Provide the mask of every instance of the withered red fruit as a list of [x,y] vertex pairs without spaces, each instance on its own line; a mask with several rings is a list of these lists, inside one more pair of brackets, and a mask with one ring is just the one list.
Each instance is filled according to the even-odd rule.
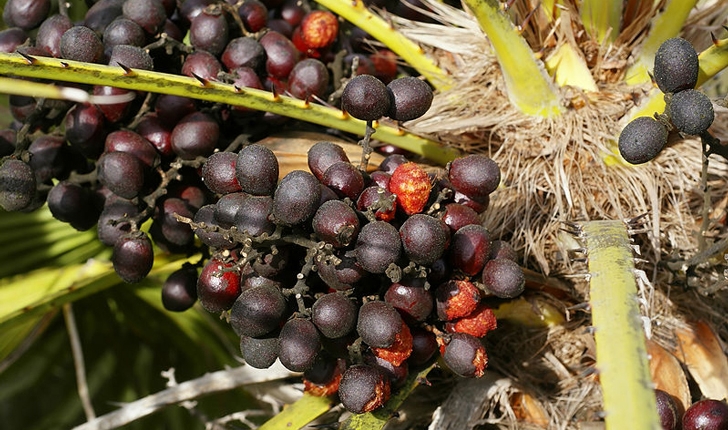
[[438,318],[443,321],[450,321],[467,316],[476,309],[480,300],[480,291],[471,282],[464,280],[451,280],[437,287],[435,294]]
[[413,338],[408,326],[403,321],[402,326],[402,330],[396,335],[394,343],[390,347],[384,348],[372,348],[373,353],[378,357],[391,363],[395,366],[400,366],[411,355],[413,347]]
[[453,333],[466,333],[479,338],[484,336],[489,332],[497,328],[497,322],[496,317],[492,309],[485,304],[480,303],[475,310],[466,316],[445,324],[446,331]]
[[396,200],[398,204],[407,215],[411,215],[422,212],[429,198],[429,195],[432,188],[432,184],[428,175],[420,166],[413,162],[408,162],[397,167],[392,174],[389,185],[389,191],[396,195]]
[[302,40],[308,48],[315,49],[323,48],[331,45],[336,39],[338,32],[338,20],[336,16],[330,12],[321,10],[317,10],[309,13],[304,17],[300,25],[301,33],[300,35]]

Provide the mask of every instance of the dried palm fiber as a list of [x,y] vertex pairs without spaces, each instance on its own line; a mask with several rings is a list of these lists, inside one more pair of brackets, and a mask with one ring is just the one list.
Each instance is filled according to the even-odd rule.
[[[636,106],[645,101],[653,87],[650,83],[632,87],[623,82],[626,69],[633,63],[656,13],[666,2],[625,2],[622,29],[611,44],[600,44],[587,34],[574,2],[567,2],[558,19],[550,19],[535,1],[514,1],[511,13],[516,24],[531,16],[522,30],[532,49],[546,59],[560,44],[569,44],[587,65],[597,91],[565,86],[558,89],[564,108],[561,115],[545,118],[524,115],[510,103],[501,69],[475,17],[437,1],[423,1],[437,24],[407,21],[395,16],[386,16],[404,34],[421,44],[457,82],[451,89],[437,94],[431,109],[422,119],[406,123],[407,128],[468,152],[486,153],[501,166],[503,183],[492,197],[485,221],[495,236],[507,239],[524,255],[524,265],[539,268],[543,273],[566,276],[587,271],[584,267],[569,262],[568,239],[560,230],[563,220],[622,219],[646,214],[647,234],[635,238],[645,260],[639,286],[640,309],[648,336],[668,350],[675,349],[675,332],[696,316],[709,321],[722,339],[728,339],[728,295],[722,291],[705,298],[700,292],[724,284],[721,267],[706,267],[697,281],[704,284],[702,289],[683,289],[678,275],[662,266],[664,261],[686,260],[700,251],[699,231],[716,240],[727,235],[722,224],[713,221],[703,226],[704,194],[701,184],[702,147],[700,141],[671,136],[671,141],[656,160],[640,166],[627,165],[617,153],[615,140]],[[514,381],[518,389],[533,394],[547,412],[550,428],[572,429],[600,421],[601,391],[594,374],[594,354],[588,312],[565,311],[572,319],[570,324],[522,332],[516,326],[495,332],[487,339],[492,368]],[[725,37],[721,27],[728,12],[728,1],[703,2],[693,9],[681,35],[691,41],[699,52],[711,45],[710,31],[717,37]],[[720,219],[728,201],[727,164],[721,157],[711,156],[708,173],[711,220]],[[480,424],[497,424],[499,428],[524,428],[524,423],[515,414],[503,390],[482,408]],[[574,280],[570,296],[562,300],[561,306],[575,306],[588,299],[588,282]],[[719,109],[711,131],[721,140],[728,138],[725,111]],[[702,88],[713,97],[724,96],[728,87],[711,81]]]
[[[646,98],[653,85],[629,86],[621,80],[633,54],[639,49],[651,19],[664,1],[647,8],[642,1],[631,14],[614,44],[601,45],[589,37],[573,4],[564,8],[556,20],[550,20],[543,10],[525,1],[517,1],[511,10],[517,23],[531,15],[522,32],[535,51],[541,51],[545,59],[560,44],[571,43],[588,67],[599,91],[585,91],[568,85],[557,89],[565,107],[561,114],[548,118],[529,116],[522,113],[509,102],[502,73],[486,37],[473,17],[466,12],[432,0],[422,2],[433,11],[429,14],[438,24],[409,21],[392,15],[386,16],[402,33],[421,44],[458,83],[451,89],[437,94],[429,112],[420,119],[407,123],[408,128],[469,152],[486,153],[499,163],[502,171],[502,186],[494,194],[486,216],[486,225],[496,236],[508,239],[525,257],[528,264],[536,265],[546,274],[563,270],[564,247],[557,236],[562,220],[617,219],[650,214],[651,241],[643,245],[643,253],[652,254],[655,262],[674,250],[694,251],[696,244],[694,235],[701,206],[694,203],[702,199],[699,185],[702,156],[700,141],[675,139],[655,161],[639,166],[627,165],[616,152],[616,138],[627,120],[630,110]],[[691,25],[684,34],[700,39],[697,50],[706,48],[705,31],[700,25],[706,21],[713,23],[728,8],[724,1],[693,9]],[[710,169],[714,198],[720,200],[725,194],[725,161],[711,156]],[[715,126],[718,137],[725,136],[723,127]]]

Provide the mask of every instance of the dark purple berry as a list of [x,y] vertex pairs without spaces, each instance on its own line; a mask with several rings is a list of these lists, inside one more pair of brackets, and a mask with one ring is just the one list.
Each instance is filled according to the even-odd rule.
[[440,220],[429,215],[423,214],[414,214],[405,221],[400,228],[399,233],[406,256],[414,263],[424,265],[429,265],[441,257],[446,247],[449,237],[449,231],[446,225]]
[[253,144],[242,148],[238,154],[236,165],[236,173],[239,184],[244,192],[254,195],[272,195],[275,190],[279,174],[279,163],[274,153],[268,147],[257,144]]
[[321,194],[321,189],[318,181],[311,173],[300,170],[294,170],[287,174],[279,183],[274,193],[273,199],[273,209],[272,213],[274,222],[278,224],[292,226],[303,222],[313,217],[317,209]]
[[198,276],[197,271],[193,266],[184,266],[169,275],[162,286],[162,303],[165,309],[175,312],[182,312],[192,307],[197,299],[197,289],[196,285]]
[[342,377],[339,388],[339,397],[344,407],[350,412],[359,414],[372,411],[382,406],[389,398],[391,389],[389,380],[384,375],[381,371],[374,367],[367,365],[353,365],[346,370]]
[[293,318],[284,325],[279,336],[279,361],[288,369],[295,372],[302,372],[310,368],[314,363],[315,359],[321,348],[321,342],[319,333],[315,326],[311,321],[301,318]]
[[376,120],[387,114],[390,107],[390,97],[386,86],[380,80],[373,76],[369,75],[358,75],[350,80],[344,89],[341,97],[342,103],[342,108],[352,116],[358,119],[366,121],[371,121]]
[[154,262],[154,254],[151,241],[147,235],[141,232],[132,232],[119,239],[114,246],[111,259],[113,264],[114,269],[124,282],[131,283],[137,283],[144,279],[151,270]]
[[676,93],[683,90],[689,89],[693,89],[697,83],[699,71],[699,63],[697,54],[693,46],[686,40],[682,38],[676,37],[667,40],[661,44],[655,55],[653,74],[656,82],[661,91],[665,93]]
[[312,306],[312,320],[321,333],[328,338],[339,338],[352,332],[356,325],[357,319],[357,307],[353,301],[341,293],[329,293],[319,298]]
[[433,93],[431,87],[423,80],[413,77],[404,77],[392,80],[387,86],[391,98],[390,105],[387,115],[391,118],[398,121],[406,121],[418,118],[425,114],[432,104],[433,98]]
[[390,265],[398,260],[402,251],[402,245],[399,233],[393,225],[383,221],[375,221],[367,224],[362,227],[357,239],[355,251],[358,264],[367,271],[373,273],[384,273]]
[[287,309],[287,301],[278,288],[269,286],[251,288],[242,292],[233,305],[230,312],[230,323],[235,332],[240,336],[260,337],[269,333],[278,328],[283,320]]
[[378,348],[389,348],[395,341],[397,336],[402,329],[403,322],[399,313],[389,304],[383,301],[376,300],[365,303],[360,307],[357,323],[357,331],[363,341],[371,347]]
[[682,419],[682,430],[724,430],[728,428],[728,405],[723,401],[711,399],[705,399],[692,404],[685,412]]
[[488,291],[494,295],[501,298],[513,298],[518,296],[524,291],[525,283],[525,277],[523,271],[517,263],[509,259],[498,258],[487,262],[482,273],[482,281]]

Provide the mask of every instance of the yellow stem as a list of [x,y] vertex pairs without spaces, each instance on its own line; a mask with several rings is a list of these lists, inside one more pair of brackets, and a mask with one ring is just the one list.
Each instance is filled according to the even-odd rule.
[[650,77],[648,72],[652,70],[655,54],[660,45],[667,39],[677,36],[682,28],[692,8],[696,6],[697,0],[668,0],[662,12],[655,17],[651,22],[651,28],[648,35],[641,45],[638,56],[635,61],[627,70],[625,76],[626,83],[633,85],[649,82]]
[[606,430],[634,429],[661,430],[650,373],[644,333],[637,300],[637,288],[631,243],[625,223],[621,221],[590,221],[581,226],[587,252],[590,278],[590,305],[595,333],[597,368],[603,396]]
[[471,10],[489,39],[502,70],[504,77],[510,101],[522,112],[528,115],[546,117],[551,117],[561,114],[561,103],[556,91],[542,65],[510,19],[502,10],[500,4],[497,0],[465,0],[464,2]]
[[[31,62],[21,55],[0,53],[0,75],[8,75],[116,87],[138,91],[170,94],[249,108],[273,113],[361,135],[365,133],[366,123],[353,118],[337,109],[263,91],[250,88],[237,88],[232,85],[213,81],[200,82],[196,78],[135,69],[128,72],[119,67],[101,65],[42,57],[37,57]],[[375,123],[377,140],[403,148],[441,164],[445,164],[459,155],[459,151],[441,145],[398,128]]]

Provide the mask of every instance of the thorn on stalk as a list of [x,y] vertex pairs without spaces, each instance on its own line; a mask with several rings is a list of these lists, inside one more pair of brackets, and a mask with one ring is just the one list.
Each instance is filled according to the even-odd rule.
[[200,82],[203,87],[208,87],[210,86],[210,82],[209,80],[198,75],[193,72],[194,73],[191,73],[193,76],[195,78]]
[[127,76],[131,76],[135,74],[133,70],[129,67],[121,63],[117,63],[124,71],[124,75]]
[[27,62],[30,65],[34,64],[37,61],[36,58],[32,57],[32,56],[21,51],[17,51],[17,53],[21,55]]

